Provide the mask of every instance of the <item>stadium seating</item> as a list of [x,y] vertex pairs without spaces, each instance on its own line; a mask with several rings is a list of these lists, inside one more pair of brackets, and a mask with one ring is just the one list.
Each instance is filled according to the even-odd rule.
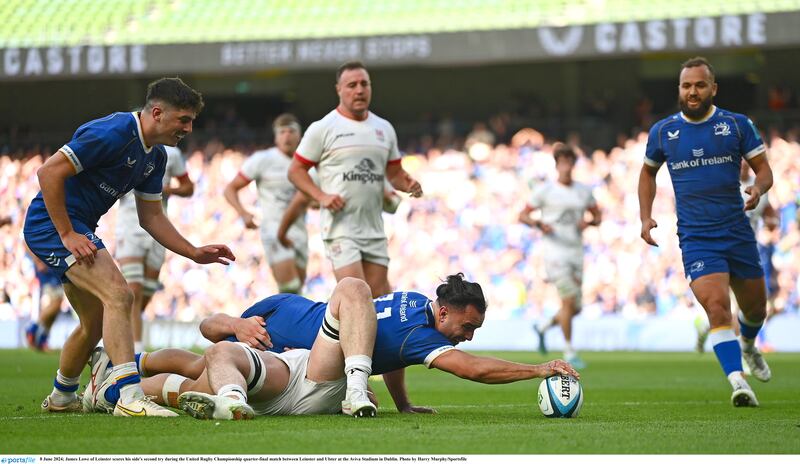
[[[197,43],[206,42],[318,38],[528,28],[550,25],[554,26],[661,19],[719,14],[719,5],[712,2],[700,3],[690,0],[343,0],[60,0],[3,0],[0,5],[0,48],[15,47],[132,44]],[[800,10],[800,0],[732,0],[725,3],[725,14]]]

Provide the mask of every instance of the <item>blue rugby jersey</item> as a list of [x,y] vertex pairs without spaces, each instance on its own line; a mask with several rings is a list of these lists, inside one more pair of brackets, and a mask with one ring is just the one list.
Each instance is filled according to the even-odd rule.
[[[373,355],[373,374],[381,374],[415,364],[423,364],[427,366],[440,354],[454,348],[453,343],[435,329],[431,300],[421,294],[413,292],[395,292],[375,299],[374,303],[378,319],[376,340]],[[327,304],[312,301],[300,296],[291,294],[279,294],[259,301],[244,312],[240,317],[262,316],[265,320],[267,330],[273,344],[271,351],[281,353],[286,348],[311,348],[322,323]],[[233,335],[228,340],[237,341]]]
[[744,213],[739,180],[741,159],[750,159],[765,151],[765,146],[755,126],[746,116],[712,106],[711,116],[701,121],[688,121],[680,112],[655,123],[649,133],[644,163],[655,168],[666,162],[675,192],[679,236],[700,231],[706,233],[718,231],[724,235],[727,228],[747,219]]
[[[96,228],[100,217],[105,214],[118,199],[131,190],[138,196],[148,200],[157,201],[161,199],[162,183],[167,159],[164,146],[145,147],[140,123],[136,114],[118,112],[87,123],[78,128],[72,139],[60,149],[74,167],[77,174],[65,180],[66,209],[69,216],[82,222],[92,229]],[[32,201],[28,214],[33,219],[43,220],[49,217],[40,191]]]

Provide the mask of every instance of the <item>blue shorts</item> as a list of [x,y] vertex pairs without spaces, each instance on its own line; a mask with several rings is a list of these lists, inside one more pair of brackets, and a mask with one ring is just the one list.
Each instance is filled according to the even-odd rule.
[[680,237],[680,241],[685,275],[691,281],[708,274],[717,273],[727,273],[734,277],[745,279],[755,279],[765,277],[754,233],[747,222],[729,228],[724,235],[716,234],[684,234]]
[[39,282],[41,288],[48,286],[60,287],[62,282],[61,281],[61,277],[56,272],[49,268],[45,269],[47,270],[42,271],[36,270],[36,277]]
[[[241,318],[248,318],[254,316],[260,316],[264,318],[267,331],[270,336],[273,346],[269,351],[281,353],[287,348],[298,348],[311,349],[319,331],[327,307],[327,303],[314,302],[296,294],[278,294],[259,301],[242,313]],[[232,341],[237,341],[234,335],[226,339]]]
[[[49,267],[61,282],[70,282],[65,274],[70,267],[76,262],[75,257],[64,246],[58,233],[49,217],[38,214],[30,214],[30,210],[26,218],[23,231],[25,240],[30,250]],[[94,230],[74,218],[69,218],[75,232],[85,235],[99,250],[105,248],[101,239],[94,234]]]

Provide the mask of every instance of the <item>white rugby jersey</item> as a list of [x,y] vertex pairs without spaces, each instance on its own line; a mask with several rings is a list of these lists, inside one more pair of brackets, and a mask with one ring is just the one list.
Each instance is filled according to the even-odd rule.
[[[117,215],[116,228],[116,233],[118,236],[134,232],[138,232],[139,224],[138,216],[136,208],[135,198],[132,193],[128,193],[119,200],[119,207]],[[166,170],[162,182],[162,186],[168,186],[173,176],[179,178],[187,175],[186,163],[180,150],[176,147],[164,146],[167,156]],[[164,195],[163,200],[163,207],[166,208],[168,198]]]
[[376,239],[385,238],[382,215],[383,189],[387,163],[401,162],[395,130],[389,122],[370,112],[364,121],[357,121],[346,117],[334,109],[322,119],[311,124],[304,135],[295,155],[298,160],[309,166],[316,166],[321,190],[328,194],[338,194],[346,201],[345,207],[334,214],[324,208],[321,212],[322,239],[349,237],[364,239]]
[[596,204],[590,187],[573,181],[571,185],[567,186],[557,181],[548,181],[534,187],[528,206],[541,210],[541,222],[554,228],[552,233],[543,235],[544,243],[548,246],[578,248],[582,247],[582,233],[578,225],[584,215],[586,209]]
[[[285,211],[298,189],[288,180],[287,172],[292,159],[277,148],[273,147],[269,149],[256,151],[242,164],[239,174],[249,181],[255,181],[258,193],[258,199],[262,213],[261,224],[262,230],[271,226],[274,230],[278,227]],[[305,220],[304,215],[300,215],[293,225],[304,227]]]

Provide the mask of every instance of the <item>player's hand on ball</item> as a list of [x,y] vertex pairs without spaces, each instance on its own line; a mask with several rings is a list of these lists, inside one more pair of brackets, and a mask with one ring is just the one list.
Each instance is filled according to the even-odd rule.
[[653,246],[659,246],[652,237],[651,234],[651,229],[658,227],[656,221],[651,218],[642,221],[641,238],[647,243]]
[[544,369],[543,374],[539,376],[545,378],[555,375],[569,375],[574,377],[579,380],[581,375],[566,361],[558,359],[556,360],[550,361],[542,365]]
[[755,185],[751,185],[745,188],[745,192],[750,196],[745,203],[744,210],[749,211],[755,208],[758,204],[762,193],[759,187]]
[[234,334],[239,341],[244,343],[253,348],[264,351],[273,347],[270,337],[265,327],[264,319],[260,316],[253,316],[245,319],[238,319],[234,330]]
[[235,257],[230,249],[224,245],[206,245],[206,246],[195,248],[194,252],[191,257],[192,260],[199,264],[203,264],[218,263],[226,265],[230,264],[230,261],[235,261]]

